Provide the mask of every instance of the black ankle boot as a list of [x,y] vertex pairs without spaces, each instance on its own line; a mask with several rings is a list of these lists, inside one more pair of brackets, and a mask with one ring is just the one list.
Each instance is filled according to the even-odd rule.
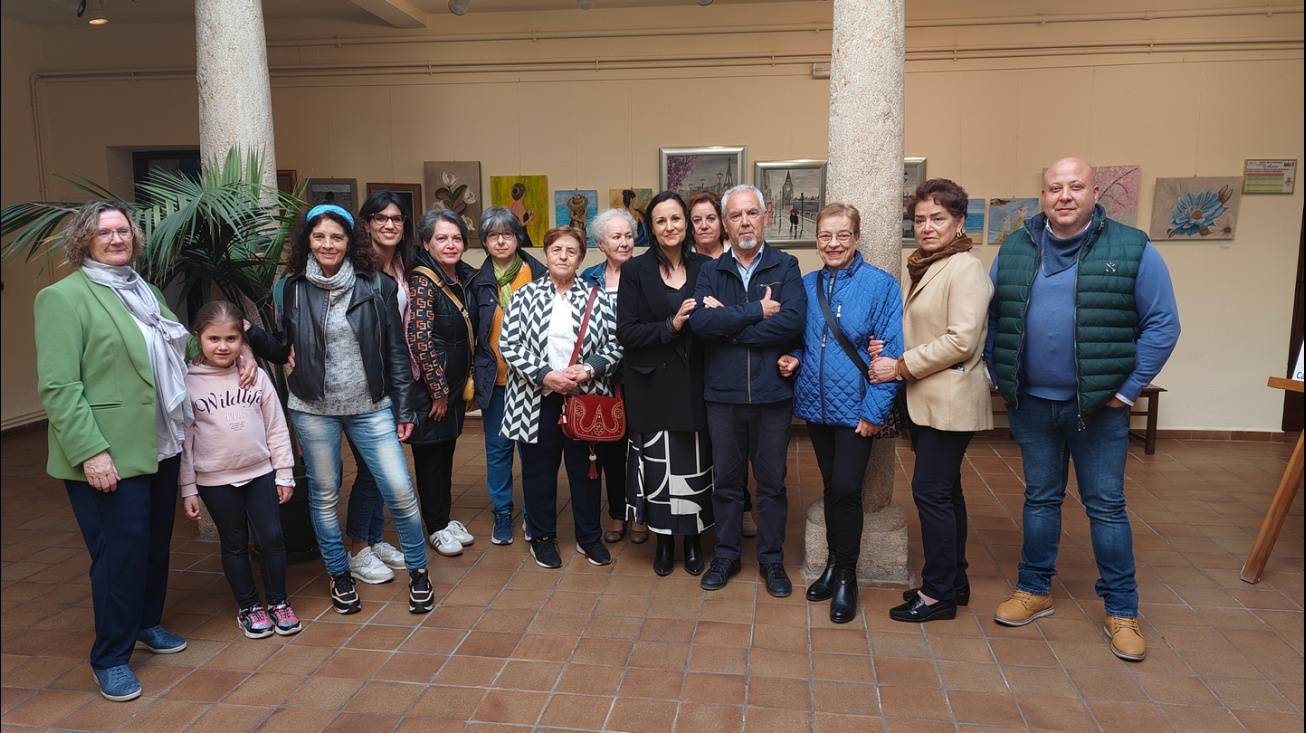
[[833,557],[828,557],[824,571],[808,588],[806,592],[807,601],[824,601],[831,598],[834,588],[834,574],[835,570]]
[[855,568],[840,568],[834,571],[834,585],[830,608],[830,620],[835,623],[848,623],[857,616],[858,588]]
[[674,550],[675,544],[673,536],[655,532],[657,542],[653,564],[654,572],[660,576],[666,576],[672,572],[674,564]]
[[701,534],[691,534],[684,537],[684,566],[686,571],[692,576],[698,576],[704,571],[705,565],[702,558],[701,539]]

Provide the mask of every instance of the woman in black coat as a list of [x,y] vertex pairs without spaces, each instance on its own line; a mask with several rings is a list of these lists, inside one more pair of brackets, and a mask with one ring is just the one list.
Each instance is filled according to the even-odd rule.
[[695,254],[686,205],[676,193],[665,191],[652,198],[644,216],[651,232],[650,250],[623,265],[618,301],[617,336],[625,349],[624,388],[630,450],[628,464],[628,503],[633,521],[645,523],[658,539],[653,570],[659,575],[668,575],[674,567],[675,535],[684,535],[684,567],[693,576],[704,570],[700,534],[714,524],[711,502],[713,474],[703,391],[703,347],[690,331],[687,318],[695,306],[693,295],[702,259]]

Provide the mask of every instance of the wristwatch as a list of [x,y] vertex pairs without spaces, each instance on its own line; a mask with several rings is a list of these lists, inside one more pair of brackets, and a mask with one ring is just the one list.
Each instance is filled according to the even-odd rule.
[[583,363],[582,365],[588,376],[588,378],[593,379],[596,373],[594,368],[591,364],[587,363]]
[[895,361],[895,381],[904,381],[904,377],[900,374],[900,363]]

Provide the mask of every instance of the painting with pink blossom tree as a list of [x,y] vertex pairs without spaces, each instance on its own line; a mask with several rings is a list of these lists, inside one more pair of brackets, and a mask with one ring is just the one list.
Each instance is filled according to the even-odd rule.
[[1094,166],[1094,182],[1099,189],[1099,202],[1105,209],[1108,217],[1130,226],[1137,226],[1138,205],[1140,176],[1140,167],[1136,165],[1124,165],[1120,166]]
[[747,183],[747,175],[744,169],[746,148],[742,146],[712,146],[693,148],[660,148],[660,189],[673,191],[685,198],[701,190],[711,190],[719,194],[735,185]]

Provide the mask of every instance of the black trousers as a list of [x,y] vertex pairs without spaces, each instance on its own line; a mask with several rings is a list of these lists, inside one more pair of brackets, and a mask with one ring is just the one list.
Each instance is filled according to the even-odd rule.
[[807,427],[823,482],[824,515],[826,524],[827,546],[836,568],[855,569],[859,560],[863,520],[862,485],[875,438],[859,436],[853,428],[808,422]]
[[759,563],[782,563],[787,513],[787,497],[784,482],[787,470],[787,455],[792,415],[792,399],[774,403],[754,405],[707,402],[708,431],[711,438],[715,480],[712,499],[717,534],[716,557],[739,560],[742,553],[741,543],[746,474],[750,461],[756,482],[757,532],[756,555]]
[[965,550],[968,529],[966,505],[962,489],[960,467],[973,432],[937,430],[928,426],[917,425],[912,427],[913,448],[915,452],[915,466],[912,482],[912,493],[919,514],[925,562],[922,571],[922,592],[937,600],[953,599],[955,586],[968,583]]
[[90,573],[95,633],[89,661],[93,668],[103,670],[128,663],[139,631],[160,625],[167,593],[170,545],[175,515],[180,456],[159,461],[157,473],[120,479],[114,492],[100,492],[84,481],[64,480],[72,508],[91,558]]
[[563,406],[563,395],[551,394],[542,399],[537,442],[533,444],[521,442],[523,498],[532,537],[557,536],[557,522],[558,469],[561,463],[565,462],[570,490],[576,540],[584,545],[601,539],[600,512],[602,497],[599,479],[589,479],[589,444],[564,437],[558,422]]
[[285,603],[287,563],[284,539],[280,522],[280,510],[274,472],[270,472],[242,486],[198,486],[198,492],[218,531],[223,572],[242,611],[260,602],[248,551],[251,530],[261,555],[260,567],[269,606]]
[[624,520],[626,516],[627,458],[628,442],[624,437],[619,441],[596,444],[597,461],[602,480],[606,485],[606,493],[610,519]]
[[413,453],[416,489],[420,505],[420,510],[428,535],[447,528],[450,520],[453,459],[456,447],[456,439],[443,442],[410,446]]

